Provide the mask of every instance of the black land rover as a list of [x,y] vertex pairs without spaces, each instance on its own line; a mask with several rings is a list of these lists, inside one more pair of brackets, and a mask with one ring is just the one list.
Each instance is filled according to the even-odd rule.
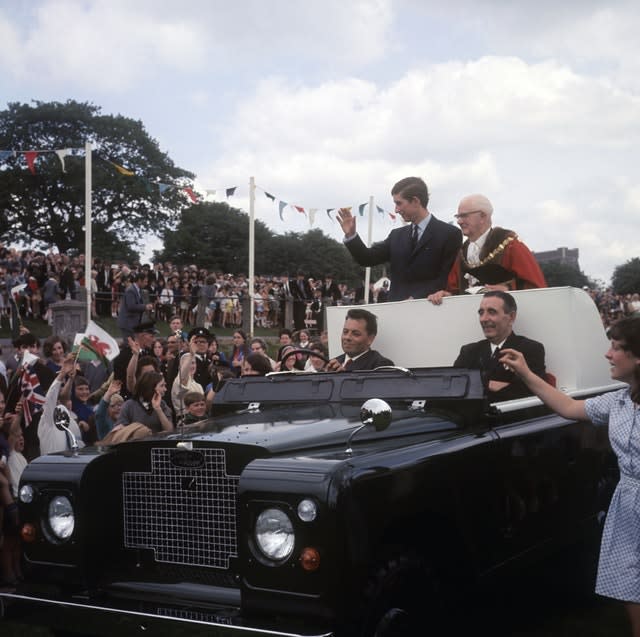
[[[21,481],[20,500],[28,578],[17,592],[0,594],[0,609],[5,617],[81,634],[298,635],[415,635],[420,619],[428,614],[430,623],[480,588],[563,552],[600,525],[618,475],[605,428],[566,420],[551,413],[534,398],[489,405],[479,370],[413,366],[347,373],[280,374],[229,381],[216,398],[216,406],[227,412],[193,428],[142,440],[40,457],[26,468]],[[606,373],[600,386],[567,388],[578,396],[604,391]],[[557,364],[558,382],[566,385],[575,371]],[[593,330],[592,351],[602,346],[604,334]],[[404,313],[422,302],[395,303]],[[472,338],[469,331],[452,348]],[[566,291],[571,304],[577,292]],[[560,335],[566,349],[572,344]]]

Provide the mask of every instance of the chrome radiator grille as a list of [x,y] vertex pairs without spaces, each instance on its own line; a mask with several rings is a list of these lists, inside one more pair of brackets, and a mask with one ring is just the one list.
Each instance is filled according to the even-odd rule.
[[150,549],[154,551],[156,561],[196,566],[229,569],[229,558],[237,556],[236,520],[236,499],[239,477],[227,475],[224,449],[203,449],[193,452],[192,456],[200,459],[199,466],[183,466],[190,463],[176,462],[182,451],[168,448],[151,449],[151,471],[147,473],[137,472],[123,472],[124,542],[127,548]]

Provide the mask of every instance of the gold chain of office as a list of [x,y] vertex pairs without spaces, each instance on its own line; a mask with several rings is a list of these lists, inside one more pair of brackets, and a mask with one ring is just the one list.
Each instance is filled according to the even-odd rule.
[[472,265],[467,261],[465,256],[461,254],[461,258],[464,266],[468,269],[474,269],[482,266],[488,263],[496,256],[505,249],[508,244],[514,240],[518,238],[517,235],[512,235],[503,240],[500,244],[483,259],[476,265]]

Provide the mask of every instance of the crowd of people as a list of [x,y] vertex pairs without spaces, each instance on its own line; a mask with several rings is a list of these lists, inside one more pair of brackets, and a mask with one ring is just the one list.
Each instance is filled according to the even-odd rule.
[[[91,295],[93,317],[119,317],[123,296],[136,277],[143,277],[142,300],[145,305],[145,319],[168,322],[174,314],[180,317],[184,325],[226,328],[241,327],[249,293],[246,275],[211,271],[195,264],[177,265],[169,261],[148,264],[116,262],[112,263],[98,258],[92,260],[91,281],[86,285],[84,255],[70,256],[52,251],[22,250],[0,245],[0,316],[9,317],[11,291],[19,289],[19,294],[14,295],[22,315],[31,318],[47,320],[51,325],[51,305],[62,299],[80,299],[82,287],[88,289]],[[311,328],[321,330],[324,305],[361,303],[365,295],[362,285],[353,287],[335,281],[331,273],[315,278],[308,273],[298,272],[291,275],[257,275],[254,280],[253,296],[255,326],[269,328],[285,327],[285,301],[292,300],[296,329]],[[371,302],[388,300],[388,280],[385,285],[371,286]]]
[[[185,326],[204,326],[209,329],[241,327],[248,296],[248,281],[245,275],[210,271],[194,264],[179,266],[169,261],[152,264],[110,262],[96,258],[93,262],[90,286],[93,317],[118,317],[123,296],[135,276],[140,273],[146,275],[147,282],[142,292],[144,304],[148,306],[145,318],[166,322],[174,315],[179,316]],[[85,284],[85,255],[70,256],[52,251],[22,250],[0,245],[0,319],[10,317],[10,290],[23,287],[16,297],[20,313],[29,318],[41,318],[51,323],[50,305],[64,298],[78,299]],[[328,305],[352,305],[364,302],[364,285],[350,286],[343,282],[337,282],[330,273],[315,278],[301,271],[291,275],[259,275],[254,278],[254,326],[268,328],[285,327],[285,302],[290,299],[293,304],[293,321],[296,329],[323,330],[323,310]],[[640,292],[619,295],[610,288],[604,290],[585,288],[598,306],[605,328],[622,317],[640,314]],[[390,300],[389,278],[370,284],[369,302],[375,303]],[[456,279],[459,265],[457,261],[452,268],[451,286]],[[446,289],[429,297],[434,300],[451,293]],[[461,217],[461,226],[469,222]],[[473,200],[475,207],[484,203]]]
[[608,328],[622,318],[635,317],[640,317],[640,293],[630,293],[624,294],[616,293],[610,288],[602,290],[585,287],[585,289],[592,298],[598,308],[604,327]]

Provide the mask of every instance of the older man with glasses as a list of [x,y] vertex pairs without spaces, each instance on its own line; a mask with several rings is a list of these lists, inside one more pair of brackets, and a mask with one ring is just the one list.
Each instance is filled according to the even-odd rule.
[[467,292],[471,293],[493,291],[505,291],[547,287],[544,276],[533,254],[514,231],[492,226],[493,205],[485,195],[474,194],[465,197],[460,201],[455,218],[466,239],[449,274],[446,289],[440,290],[426,297],[433,303],[439,305],[445,296]]

